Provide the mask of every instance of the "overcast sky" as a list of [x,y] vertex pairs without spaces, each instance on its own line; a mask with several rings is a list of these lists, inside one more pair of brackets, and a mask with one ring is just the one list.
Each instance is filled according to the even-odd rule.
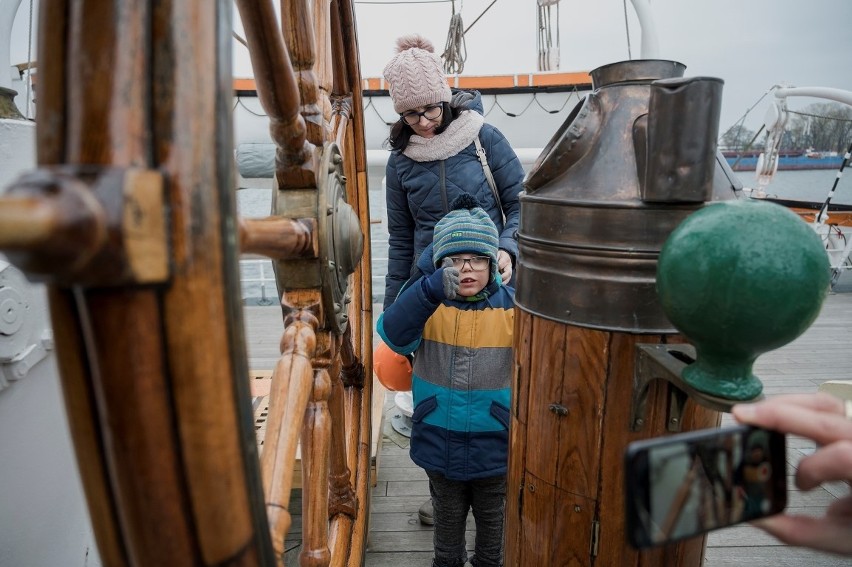
[[[687,65],[686,76],[718,76],[725,81],[720,129],[724,131],[741,117],[773,84],[784,83],[797,86],[826,86],[852,91],[852,0],[651,0],[662,58],[677,60]],[[552,23],[559,26],[561,71],[588,71],[605,64],[640,57],[640,27],[629,0],[627,4],[630,51],[626,32],[624,0],[560,0],[558,20]],[[535,72],[537,49],[536,0],[498,0],[465,35],[467,53],[464,74],[493,74]],[[421,3],[427,0],[356,0],[356,11],[363,77],[377,77],[394,52],[395,39],[402,34],[420,33],[432,40],[439,52],[444,50],[452,12],[452,2]],[[22,0],[13,34],[12,64],[25,60],[29,0]],[[469,27],[493,0],[455,0],[465,27]],[[244,47],[234,42],[234,76],[250,76],[251,71]],[[750,115],[746,125],[757,130],[769,104],[764,100]],[[791,109],[819,101],[810,97],[789,100]],[[235,14],[236,27],[241,31]]]
[[[721,131],[734,124],[773,84],[784,83],[797,86],[823,86],[852,90],[852,0],[651,0],[661,57],[686,64],[686,76],[712,76],[724,79]],[[465,35],[467,53],[464,74],[492,74],[536,71],[537,43],[536,0],[498,0]],[[561,71],[587,71],[608,63],[630,59],[623,0],[560,0],[559,9]],[[363,76],[380,76],[384,64],[392,57],[396,36],[418,32],[432,40],[439,52],[444,50],[452,11],[452,3],[382,5],[355,0]],[[467,28],[493,0],[456,0],[455,4]],[[629,0],[627,6],[631,58],[640,58],[641,34],[637,18]],[[748,123],[753,130],[760,126],[768,104],[765,100],[750,113]],[[811,98],[789,99],[791,109],[821,101]]]

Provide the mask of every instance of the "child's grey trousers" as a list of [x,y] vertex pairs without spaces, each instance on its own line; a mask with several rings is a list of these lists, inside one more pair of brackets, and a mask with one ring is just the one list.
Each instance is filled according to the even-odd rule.
[[472,508],[476,530],[474,554],[470,563],[475,567],[503,567],[503,534],[506,493],[506,475],[466,481],[451,480],[436,472],[427,471],[430,481],[430,490],[434,511],[434,552],[433,567],[463,567],[467,558],[465,535],[465,529],[468,512]]

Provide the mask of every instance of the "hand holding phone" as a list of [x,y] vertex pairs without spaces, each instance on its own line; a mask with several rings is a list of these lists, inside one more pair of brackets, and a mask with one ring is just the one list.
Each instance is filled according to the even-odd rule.
[[786,505],[786,452],[784,434],[748,426],[736,426],[731,428],[702,430],[631,443],[625,455],[626,501],[628,540],[638,549],[680,540],[712,530],[780,513]]
[[[826,393],[778,396],[762,402],[734,406],[732,413],[738,421],[808,438],[817,443],[816,451],[799,462],[795,480],[797,488],[809,491],[825,482],[842,481],[852,485],[852,405]],[[852,556],[852,493],[832,502],[822,517],[782,514],[754,523],[784,543]]]

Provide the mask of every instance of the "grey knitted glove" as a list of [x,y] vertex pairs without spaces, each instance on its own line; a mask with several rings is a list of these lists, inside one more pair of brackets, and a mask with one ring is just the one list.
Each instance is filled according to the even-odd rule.
[[467,109],[467,104],[475,98],[474,94],[467,91],[461,90],[454,93],[451,98],[450,106],[454,108],[460,108]]
[[459,270],[453,267],[452,259],[448,257],[443,259],[442,266],[427,278],[422,281],[426,292],[430,299],[436,302],[444,301],[442,299],[455,299],[460,285],[460,277]]
[[460,275],[459,270],[453,267],[453,262],[451,258],[445,257],[442,262],[443,274],[443,290],[447,299],[455,299],[460,286]]

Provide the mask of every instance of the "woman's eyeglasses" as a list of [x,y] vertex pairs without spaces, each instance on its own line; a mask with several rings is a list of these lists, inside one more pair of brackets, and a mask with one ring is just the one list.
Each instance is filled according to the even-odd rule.
[[469,264],[471,269],[474,271],[482,271],[488,268],[490,263],[490,258],[486,256],[474,256],[470,258],[454,257],[450,256],[454,268],[455,268],[462,272],[465,263]]
[[434,120],[438,118],[442,115],[443,105],[437,105],[427,106],[424,111],[420,112],[413,111],[409,111],[401,114],[402,121],[411,126],[418,124],[421,116],[426,118],[428,120]]

